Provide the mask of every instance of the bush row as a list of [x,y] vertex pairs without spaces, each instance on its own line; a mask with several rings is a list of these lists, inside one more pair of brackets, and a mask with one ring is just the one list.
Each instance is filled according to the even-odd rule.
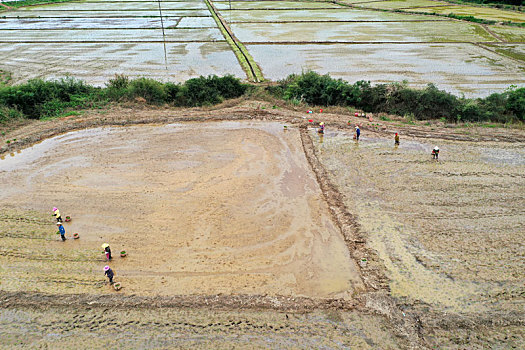
[[117,75],[103,88],[97,88],[86,84],[82,81],[72,78],[64,78],[59,80],[47,81],[36,79],[20,85],[0,87],[0,121],[19,116],[35,119],[60,115],[67,109],[77,109],[88,108],[111,101],[127,101],[142,98],[151,104],[162,104],[166,103],[178,106],[196,106],[211,105],[219,103],[226,99],[235,98],[243,95],[246,90],[247,85],[241,83],[239,79],[232,76],[219,77],[213,76],[190,79],[183,84],[165,83],[146,78],[140,78],[132,80],[122,75]]
[[373,86],[367,81],[359,81],[353,84],[310,71],[299,75],[291,75],[284,80],[280,81],[278,86],[269,87],[270,92],[277,96],[296,103],[304,102],[310,104],[324,106],[349,106],[359,108],[367,112],[382,112],[404,116],[410,115],[418,119],[440,119],[444,117],[449,121],[455,122],[462,121],[473,121],[478,122],[487,121],[502,122],[525,121],[525,88],[510,88],[502,93],[495,93],[485,98],[470,99],[458,97],[441,90],[430,84],[424,89],[415,89],[407,87],[407,82],[400,83],[382,84]]
[[[446,119],[451,122],[466,121],[482,122],[486,121],[501,122],[525,121],[525,88],[512,87],[501,93],[495,93],[487,97],[472,99],[456,96],[441,90],[430,84],[424,89],[409,88],[406,82],[398,83],[371,85],[370,81],[359,81],[354,84],[310,71],[297,75],[291,75],[277,84],[264,88],[271,94],[295,104],[302,103],[323,106],[341,106],[358,108],[368,112],[380,112],[423,119]],[[249,87],[233,76],[219,77],[215,76],[201,77],[188,80],[184,84],[164,83],[146,78],[131,79],[122,75],[117,75],[102,88],[93,87],[73,78],[65,78],[53,81],[32,80],[24,84],[0,87],[0,122],[22,117],[36,119],[62,115],[67,109],[78,109],[93,108],[112,101],[131,101],[140,98],[151,104],[166,104],[191,107],[217,104],[224,100],[243,96]]]

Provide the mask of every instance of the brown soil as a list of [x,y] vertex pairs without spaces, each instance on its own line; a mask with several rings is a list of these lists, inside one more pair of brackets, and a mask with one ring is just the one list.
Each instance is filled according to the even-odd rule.
[[[56,151],[43,158],[40,171],[23,169],[5,180],[1,197],[14,196],[2,203],[1,231],[0,337],[10,344],[58,346],[54,339],[42,336],[42,331],[63,337],[65,346],[76,346],[94,332],[100,341],[93,347],[106,347],[114,329],[127,329],[127,338],[118,336],[118,344],[141,348],[145,333],[151,347],[222,347],[361,348],[518,348],[525,344],[523,304],[523,252],[519,248],[523,238],[523,147],[525,132],[517,129],[453,128],[441,125],[409,125],[400,120],[385,122],[367,121],[339,112],[309,115],[265,102],[242,100],[212,109],[153,109],[137,104],[50,121],[37,121],[6,128],[1,156],[9,162],[31,156],[31,149],[20,151],[45,139],[71,131],[103,126],[126,126],[106,129],[119,137],[101,139],[110,151],[97,157],[95,137],[84,149],[70,133],[60,137],[73,155],[91,171],[70,170]],[[236,260],[226,247],[257,245],[246,236],[227,241],[230,227],[219,226],[233,209],[246,213],[243,227],[232,228],[242,232],[261,202],[242,207],[242,196],[276,197],[263,208],[276,220],[263,239],[269,241],[291,231],[293,240]],[[129,256],[116,262],[117,273],[125,288],[117,293],[108,288],[100,272],[99,236],[125,243]],[[47,198],[67,201],[66,208],[77,208],[71,224],[86,229],[78,241],[57,242]],[[170,147],[180,148],[182,156],[167,170],[179,176],[148,177],[152,192],[128,175],[158,168]],[[226,280],[198,275],[204,271],[225,272],[228,261],[242,264],[234,272],[249,271],[266,257],[270,268],[259,271],[272,277],[267,279],[230,277]],[[200,202],[185,201],[177,208],[175,195],[163,197],[158,193],[163,187],[172,192],[191,181],[204,183],[202,190],[190,189]],[[169,123],[181,123],[185,129],[180,144],[159,131],[153,140],[138,130],[165,130]],[[283,218],[315,212],[299,219],[309,227],[323,226],[332,238],[316,240],[315,228],[309,234]],[[210,215],[197,210],[202,203],[212,206],[218,215],[212,231],[219,232],[215,243],[202,227]],[[323,273],[352,281],[343,288],[320,289]],[[293,268],[283,263],[283,253],[298,249],[306,238],[310,242]],[[308,118],[327,122],[327,132],[321,140],[309,127]],[[362,124],[363,139],[356,146],[349,133],[355,123]],[[435,143],[442,147],[441,162],[430,162],[428,151]],[[304,268],[317,271],[311,277],[286,283],[288,274],[299,276]],[[342,246],[337,241],[346,242],[346,255],[323,255],[322,251],[337,251]],[[157,242],[142,239],[151,229],[164,245],[158,250]],[[140,248],[160,258],[144,264]],[[402,145],[393,151],[393,131],[402,134]],[[82,187],[100,188],[100,202]],[[164,262],[163,251],[186,252]],[[210,164],[206,171],[189,170],[196,165],[190,161]],[[74,191],[82,192],[83,203],[66,198]],[[139,212],[154,198],[157,205],[145,215]],[[45,169],[62,174],[55,182],[47,178]],[[177,238],[163,235],[167,227],[175,227]],[[23,328],[3,325],[35,324],[29,333]],[[178,273],[186,260],[194,271]],[[285,181],[287,172],[306,181]],[[126,138],[141,135],[142,144],[134,144]],[[192,219],[177,213],[190,209],[196,216]],[[282,329],[291,323],[300,328],[283,333]],[[240,317],[246,326],[227,325]],[[201,147],[214,156],[208,158],[196,151]],[[88,176],[89,172],[101,174],[104,181]],[[172,222],[159,220],[174,211]],[[207,122],[248,120],[239,124]],[[137,129],[127,126],[149,123],[153,125]],[[128,196],[133,185],[141,195]],[[114,158],[128,170],[110,164]],[[124,186],[120,192],[103,185]],[[197,256],[197,251],[208,247],[210,252]],[[176,340],[164,334],[175,332],[180,335]],[[150,147],[153,152],[134,160]],[[232,188],[240,190],[239,197],[231,195]],[[52,144],[51,139],[32,149]],[[59,183],[70,184],[57,192]],[[254,228],[264,226],[254,218]],[[86,316],[90,322],[74,323]],[[176,228],[181,221],[188,230]],[[119,218],[132,212],[128,221]],[[120,206],[105,205],[105,199]],[[248,187],[261,183],[254,192]],[[354,269],[363,257],[368,260]],[[299,167],[293,173],[290,162]],[[55,320],[64,319],[63,328]],[[90,216],[83,218],[83,207]],[[119,144],[129,148],[117,150]]]

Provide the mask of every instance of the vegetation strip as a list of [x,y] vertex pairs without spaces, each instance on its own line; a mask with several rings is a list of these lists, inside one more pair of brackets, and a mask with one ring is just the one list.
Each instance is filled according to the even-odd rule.
[[[369,112],[411,116],[415,119],[442,119],[453,122],[472,121],[525,122],[525,87],[520,88],[512,87],[501,93],[495,93],[485,98],[470,99],[453,95],[437,88],[430,83],[425,89],[411,89],[404,83],[380,84],[373,86],[368,81],[359,81],[353,84],[310,71],[299,75],[291,75],[276,85],[261,86],[262,91],[280,99],[295,103],[307,103],[311,105],[353,107]],[[107,83],[105,88],[96,88],[72,77],[54,81],[32,80],[25,84],[9,86],[0,86],[0,122],[21,118],[38,119],[63,115],[67,110],[92,108],[103,105],[111,101],[125,101],[140,98],[151,104],[171,104],[177,106],[191,106],[214,105],[226,99],[241,97],[246,91],[257,89],[241,83],[239,79],[232,76],[219,77],[213,76],[190,79],[183,84],[163,83],[151,79],[141,78],[130,80],[127,76],[118,75]]]
[[235,54],[241,66],[248,75],[248,79],[254,82],[262,82],[264,79],[262,72],[247,50],[242,43],[238,40],[222,18],[210,0],[204,0],[209,10],[226,40],[227,40]]

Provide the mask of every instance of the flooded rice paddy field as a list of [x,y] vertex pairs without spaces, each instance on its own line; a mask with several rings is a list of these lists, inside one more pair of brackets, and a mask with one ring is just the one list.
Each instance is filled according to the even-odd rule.
[[[522,143],[489,142],[483,143],[457,142],[431,139],[421,140],[401,137],[401,146],[394,147],[393,140],[365,130],[358,145],[348,133],[335,132],[325,136],[323,142],[316,143],[320,158],[343,194],[348,208],[357,215],[361,230],[371,248],[376,251],[386,267],[392,295],[413,302],[421,301],[444,311],[497,314],[517,312],[522,314],[525,292],[523,271],[525,267],[525,253],[522,242],[525,238],[525,149]],[[431,161],[430,152],[435,145],[440,146],[440,162]]]
[[525,22],[525,15],[523,12],[499,9],[487,7],[458,4],[453,4],[445,1],[423,0],[399,0],[377,1],[349,0],[342,0],[343,3],[350,4],[356,7],[363,8],[374,8],[384,10],[392,9],[395,10],[413,12],[447,14],[453,13],[457,15],[465,15],[483,19],[498,21],[502,21]]
[[187,43],[167,43],[168,70],[165,69],[163,43],[41,43],[37,45],[28,43],[0,43],[0,55],[3,60],[4,69],[16,72],[18,81],[26,81],[35,77],[44,78],[59,78],[68,74],[85,80],[93,84],[102,86],[116,74],[123,74],[133,77],[146,77],[153,78],[163,81],[183,81],[201,75],[208,75],[215,74],[219,75],[232,74],[239,77],[243,77],[244,73],[239,65],[230,64],[236,60],[235,56],[226,42],[210,42],[204,43],[191,42]]
[[404,14],[374,11],[359,9],[352,9],[345,7],[330,9],[301,9],[286,7],[275,10],[247,10],[239,9],[230,11],[226,8],[218,10],[229,23],[242,22],[277,22],[294,21],[298,22],[329,21],[336,21],[361,22],[374,21],[378,22],[387,21],[412,21],[416,20],[435,21],[447,21],[450,20],[446,18],[417,15],[408,16]]
[[[440,17],[351,8],[328,2],[260,1],[218,1],[212,3],[236,37],[248,46],[248,50],[268,79],[277,80],[299,71],[311,69],[353,81],[370,79],[373,83],[408,80],[418,87],[432,82],[444,89],[470,96],[482,96],[502,90],[512,84],[523,85],[524,59],[512,50],[481,50],[472,46],[483,43],[487,45],[510,42],[517,44],[525,43],[524,29],[504,26],[487,26]],[[13,82],[22,82],[32,78],[56,78],[68,74],[101,86],[116,73],[133,77],[146,76],[162,80],[183,81],[194,76],[214,74],[246,77],[235,55],[218,28],[204,1],[162,1],[165,32],[163,37],[157,4],[145,1],[86,1],[27,7],[3,12],[0,18],[0,68],[13,72]],[[438,54],[440,62],[433,58],[431,66],[425,57],[437,57],[432,44],[457,42],[460,46],[446,46]],[[363,49],[365,43],[396,43],[398,47],[386,45]],[[406,6],[428,6],[424,0],[406,1]],[[312,46],[313,43],[345,43],[349,46]],[[167,42],[167,65],[164,61],[163,41]],[[377,64],[376,58],[380,52],[380,62],[387,60],[389,65]],[[358,6],[378,4],[383,2],[366,2]],[[268,46],[281,43],[286,45]]]
[[434,22],[391,22],[317,23],[235,23],[230,26],[240,40],[247,43],[256,42],[313,42],[317,41],[330,42],[409,42],[473,42],[494,41],[495,39],[492,35],[475,24],[452,21],[438,21]]
[[[101,244],[108,241],[116,258],[110,264],[125,287],[122,293],[144,295],[229,294],[250,294],[291,295],[350,299],[353,294],[364,289],[356,267],[340,234],[329,213],[313,174],[308,166],[297,130],[283,133],[281,124],[241,123],[221,123],[88,129],[64,134],[0,159],[0,205],[3,209],[1,224],[0,274],[4,291],[40,291],[48,293],[106,293],[109,287],[104,284]],[[69,238],[77,231],[82,239],[61,242],[49,211],[55,204],[74,219],[65,225]],[[117,256],[122,249],[130,254],[124,260]]]
[[[442,44],[339,44],[317,45],[313,44],[285,45],[249,44],[247,48],[260,66],[265,77],[274,80],[279,79],[287,74],[296,73],[312,69],[320,73],[351,81],[357,81],[365,78],[377,83],[407,80],[410,86],[423,87],[430,81],[439,87],[453,93],[471,95],[487,95],[494,91],[502,91],[511,83],[520,85],[525,83],[523,66],[510,58],[506,58],[475,45],[451,43]],[[281,60],[272,59],[277,55],[281,56]],[[497,46],[506,51],[506,46]],[[328,62],[327,57],[332,57]]]

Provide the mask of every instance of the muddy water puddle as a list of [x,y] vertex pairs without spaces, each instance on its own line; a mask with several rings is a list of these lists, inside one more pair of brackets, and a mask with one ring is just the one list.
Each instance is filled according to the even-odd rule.
[[[401,137],[401,145],[394,148],[393,139],[387,139],[365,130],[358,144],[351,139],[351,134],[325,135],[323,142],[316,142],[323,163],[333,173],[333,178],[345,195],[347,206],[354,209],[362,229],[366,233],[370,247],[377,251],[388,271],[392,296],[413,301],[419,300],[455,312],[486,312],[492,310],[517,311],[523,301],[520,271],[523,267],[523,251],[519,247],[523,237],[525,212],[522,211],[525,185],[523,145],[496,143],[479,144],[438,140],[423,140]],[[440,148],[440,163],[430,160],[430,150],[437,144]]]
[[[103,292],[96,281],[103,281],[100,243],[109,242],[115,255],[124,248],[129,254],[125,259],[118,258],[110,264],[125,287],[124,293],[155,295],[230,293],[295,295],[350,298],[351,294],[364,288],[340,233],[331,219],[319,188],[304,156],[298,130],[283,131],[280,123],[225,122],[202,124],[173,124],[165,126],[109,127],[77,131],[51,138],[0,161],[1,206],[22,214],[29,210],[43,216],[55,205],[75,219],[65,227],[68,234],[79,232],[82,240],[59,242],[52,221],[38,230],[50,242],[36,250],[36,256],[44,256],[47,248],[75,263],[88,259],[85,268],[75,267],[91,287],[90,292]],[[38,268],[20,252],[20,256],[0,256],[7,263],[18,268],[28,265],[32,275],[38,277]],[[11,272],[3,272],[8,290],[17,289]],[[33,287],[48,292],[56,282],[46,280]],[[52,254],[42,265],[44,271],[50,271],[54,263]],[[5,245],[17,250],[18,241],[4,236]],[[66,269],[62,269],[55,280],[71,277]],[[31,249],[33,242],[26,237],[22,249]]]

